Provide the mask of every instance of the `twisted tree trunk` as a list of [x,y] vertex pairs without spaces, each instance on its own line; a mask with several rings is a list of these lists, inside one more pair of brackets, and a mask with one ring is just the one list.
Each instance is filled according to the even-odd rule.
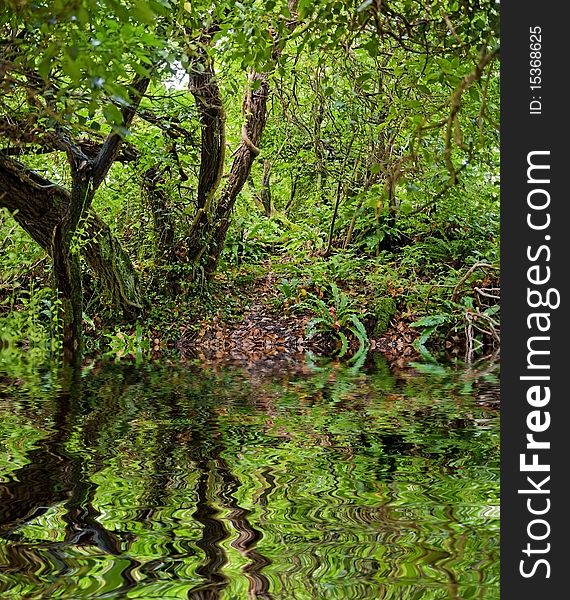
[[[189,70],[190,80],[190,90],[194,96],[202,125],[201,162],[198,190],[198,210],[186,237],[187,259],[193,265],[195,275],[199,274],[209,279],[217,268],[230,224],[231,215],[237,198],[248,178],[254,161],[260,152],[259,148],[267,117],[267,104],[270,92],[269,73],[250,72],[242,106],[244,121],[241,132],[241,139],[222,190],[218,192],[223,172],[225,137],[225,115],[212,61],[206,54],[193,55],[194,64],[200,62],[200,69]],[[288,6],[292,17],[287,27],[292,30],[296,27],[297,12],[297,0],[288,0]],[[276,39],[272,49],[273,58],[276,63],[283,49],[282,42]],[[205,43],[210,42],[206,34]],[[267,187],[269,177],[267,171]]]
[[267,103],[269,96],[269,83],[267,74],[251,72],[249,76],[249,85],[244,99],[243,110],[246,118],[242,131],[242,137],[229,172],[226,183],[221,193],[216,209],[216,220],[205,239],[206,243],[203,247],[204,260],[202,262],[206,277],[210,277],[215,271],[221,255],[229,227],[233,208],[238,196],[249,176],[254,160],[259,154],[258,146],[261,141],[263,131],[265,127],[267,112]]
[[[42,144],[49,148],[65,152],[71,172],[72,187],[69,191],[41,177],[23,165],[12,160],[5,154],[0,154],[0,204],[15,213],[15,218],[44,248],[52,257],[55,283],[59,293],[63,331],[63,343],[64,361],[71,364],[79,360],[81,353],[81,341],[83,298],[78,232],[79,224],[86,219],[96,192],[105,179],[112,165],[117,158],[123,141],[121,136],[114,131],[108,134],[103,143],[97,146],[94,156],[61,125],[57,125],[53,128],[24,141]],[[137,76],[131,86],[131,102],[121,110],[123,128],[130,127],[151,78]],[[9,135],[19,137],[18,130]],[[125,289],[122,285],[115,289]]]
[[245,117],[240,143],[234,154],[234,158],[224,187],[221,193],[217,193],[222,178],[225,140],[225,118],[212,63],[205,61],[199,75],[191,76],[190,90],[194,94],[202,123],[201,167],[198,188],[198,210],[186,238],[187,260],[194,265],[195,275],[199,271],[206,277],[211,276],[215,270],[221,254],[229,226],[231,214],[237,197],[248,179],[254,159],[260,154],[258,148],[265,125],[269,87],[267,74],[250,73],[242,109]]
[[[52,183],[15,160],[0,156],[0,206],[8,209],[22,228],[53,258],[58,290],[63,286],[66,299],[73,300],[71,288],[76,282],[79,253],[74,251],[73,246],[77,246],[100,285],[105,298],[128,317],[141,309],[143,304],[138,286],[138,278],[130,259],[107,225],[91,210],[85,222],[86,241],[75,244],[64,238],[61,225],[70,202],[70,194],[67,189]],[[69,306],[72,316],[76,321],[82,317]]]

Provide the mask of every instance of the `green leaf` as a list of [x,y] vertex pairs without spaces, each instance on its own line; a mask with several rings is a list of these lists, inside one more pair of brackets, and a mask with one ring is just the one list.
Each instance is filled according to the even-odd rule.
[[142,21],[146,23],[153,23],[156,17],[155,13],[149,5],[145,0],[134,0],[134,4],[133,11],[136,17],[137,17]]
[[318,317],[311,320],[307,325],[306,331],[309,338],[315,335],[318,331],[317,327],[316,326],[320,324],[326,323],[326,319]]
[[378,55],[379,47],[379,41],[374,37],[365,43],[362,47],[367,50],[368,54],[373,57],[375,57]]
[[341,347],[340,351],[338,355],[339,357],[343,357],[346,353],[348,349],[348,340],[346,336],[342,331],[338,331],[337,333],[339,338],[341,341]]
[[121,125],[123,121],[122,113],[114,104],[108,104],[103,107],[103,113],[108,123],[112,125]]
[[354,332],[362,346],[369,343],[368,336],[367,332],[362,322],[357,316],[353,314],[350,318],[355,328]]
[[418,340],[418,344],[422,347],[425,343],[437,329],[437,325],[434,326],[426,327],[422,334]]
[[45,80],[49,78],[52,66],[52,62],[51,58],[47,57],[41,60],[37,67],[38,74]]
[[447,321],[448,316],[444,314],[436,314],[434,315],[429,315],[425,316],[410,324],[410,327],[425,327],[436,326],[441,324]]
[[62,61],[62,67],[65,74],[69,76],[72,81],[75,85],[79,84],[81,80],[81,70],[79,64],[75,61],[69,58]]
[[302,19],[306,17],[312,12],[314,5],[313,0],[299,0],[297,8],[299,15]]

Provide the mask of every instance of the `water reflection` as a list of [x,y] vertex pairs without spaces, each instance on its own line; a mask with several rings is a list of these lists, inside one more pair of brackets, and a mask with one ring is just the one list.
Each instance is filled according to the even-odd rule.
[[197,367],[98,365],[89,371],[56,377],[4,378],[0,388],[0,597],[4,598],[159,598],[230,599],[487,599],[498,598],[498,420],[495,408],[496,385],[489,381],[492,370],[425,373],[410,370],[394,374],[381,361],[368,373],[355,373],[335,364],[250,373],[237,368],[215,365]]

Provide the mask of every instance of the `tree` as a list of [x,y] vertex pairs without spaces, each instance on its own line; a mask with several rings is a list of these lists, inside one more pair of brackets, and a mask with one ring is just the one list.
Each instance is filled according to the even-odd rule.
[[[133,264],[117,238],[91,208],[115,162],[137,164],[141,174],[141,185],[152,219],[158,266],[170,266],[170,293],[180,293],[183,281],[211,277],[219,263],[235,204],[260,152],[272,88],[277,90],[284,117],[300,132],[301,146],[314,154],[319,190],[331,183],[336,191],[328,245],[332,249],[338,211],[344,202],[355,200],[354,220],[363,200],[354,189],[369,190],[376,184],[385,186],[390,224],[399,212],[398,184],[408,175],[439,169],[442,156],[451,186],[458,182],[458,161],[470,160],[473,153],[473,125],[461,126],[462,99],[495,57],[496,11],[493,3],[442,1],[433,6],[407,2],[278,1],[237,3],[177,2],[173,0],[49,2],[11,0],[0,18],[2,35],[0,81],[0,203],[52,258],[55,285],[62,303],[64,350],[70,356],[77,355],[82,319],[81,253],[114,306],[130,317],[142,309],[144,300]],[[228,107],[234,111],[230,90],[237,91],[244,78],[238,144],[229,156]],[[36,170],[52,156],[65,156],[67,172],[54,168],[50,179]],[[160,131],[161,158],[144,148],[143,136],[151,130]],[[173,212],[168,190],[176,189],[190,220],[181,219]],[[308,119],[303,116],[297,94],[304,85],[304,100],[312,105]],[[188,89],[178,90],[168,82],[185,72]],[[354,237],[355,222],[351,222],[345,237],[345,247]],[[298,152],[285,139],[279,151]],[[299,67],[316,70],[305,75],[299,75]],[[196,157],[198,165],[194,173],[189,158]],[[485,118],[485,98],[478,113]]]
[[[55,3],[50,10],[28,2],[2,23],[5,35],[2,62],[2,87],[6,111],[1,130],[8,143],[0,157],[2,205],[15,214],[16,219],[52,257],[55,283],[63,306],[63,347],[70,356],[77,353],[81,330],[82,314],[81,266],[77,249],[80,224],[87,219],[95,195],[116,159],[151,82],[165,76],[165,65],[174,63],[166,48],[179,40],[168,38],[175,26],[183,26],[186,49],[177,58],[184,59],[190,78],[190,91],[196,100],[201,126],[201,164],[197,187],[198,208],[193,225],[187,233],[188,260],[198,265],[206,252],[205,267],[209,274],[215,268],[226,233],[233,204],[249,173],[264,126],[268,88],[267,75],[251,71],[244,101],[244,123],[241,143],[237,150],[227,183],[214,207],[212,203],[221,179],[225,154],[224,111],[208,47],[212,33],[221,30],[217,19],[199,6],[196,14],[187,15],[189,3],[170,21],[166,14],[170,3],[135,3],[126,9],[111,0],[99,10],[87,2],[68,7]],[[97,217],[90,219],[86,249],[90,264],[117,301],[126,309],[141,308],[135,275],[128,259]],[[43,178],[12,155],[53,151],[65,153],[70,171],[70,189]],[[110,130],[99,145],[92,139],[85,140],[79,137],[93,130],[100,102]],[[107,78],[97,74],[104,58],[114,48],[110,40],[117,30],[128,46],[113,58]],[[152,47],[150,52],[131,44],[138,34]],[[136,20],[153,21],[154,31],[148,34]],[[197,28],[191,19],[197,14],[208,22]],[[95,49],[93,56],[81,54],[85,46]],[[32,48],[41,49],[39,64]],[[91,31],[84,33],[81,26],[91,25]],[[152,181],[152,173],[147,171],[147,179]]]

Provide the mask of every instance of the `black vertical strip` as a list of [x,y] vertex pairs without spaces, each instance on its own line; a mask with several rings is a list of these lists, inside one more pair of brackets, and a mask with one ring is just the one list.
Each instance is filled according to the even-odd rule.
[[[565,588],[569,570],[566,562],[570,500],[565,489],[570,467],[569,400],[565,375],[568,370],[567,281],[569,277],[570,253],[567,246],[570,238],[565,217],[570,200],[565,179],[570,178],[567,117],[563,83],[567,76],[568,41],[570,37],[559,3],[522,0],[502,0],[501,5],[501,293],[502,344],[501,365],[502,408],[501,529],[501,598],[519,600],[562,597],[554,591]],[[550,448],[527,447],[532,442],[550,444]],[[521,453],[528,470],[521,471]],[[538,167],[527,173],[530,162]],[[560,305],[555,308],[560,293]]]

